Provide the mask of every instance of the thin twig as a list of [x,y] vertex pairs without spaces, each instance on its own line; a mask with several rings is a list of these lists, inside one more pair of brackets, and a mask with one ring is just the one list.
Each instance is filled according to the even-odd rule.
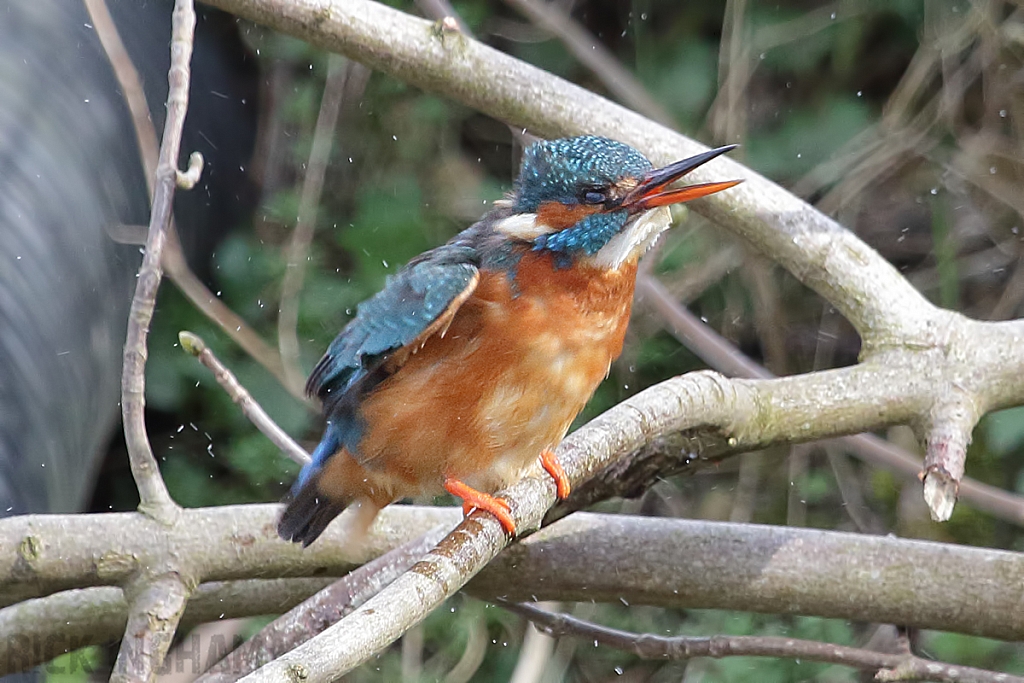
[[338,121],[346,79],[350,72],[349,61],[337,55],[331,55],[328,62],[328,71],[303,182],[296,223],[287,250],[287,261],[282,287],[278,318],[278,346],[288,386],[303,387],[304,376],[300,366],[300,352],[297,332],[299,308],[299,296],[303,285],[309,248],[314,233],[325,175],[331,152],[333,135]]
[[[245,351],[267,370],[295,397],[301,401],[306,401],[301,383],[297,387],[287,384],[281,360],[277,352],[265,343],[245,322],[218,299],[192,272],[185,260],[172,216],[166,229],[167,235],[163,250],[161,263],[171,281],[204,315],[216,324]],[[104,0],[85,0],[98,37],[108,57],[132,117],[133,127],[143,166],[149,195],[152,201],[159,150],[156,136],[142,84],[108,11]],[[195,162],[190,155],[189,170],[191,174],[186,180],[194,184],[198,179]],[[176,168],[176,184],[179,175]]]
[[619,101],[647,117],[669,127],[676,127],[676,123],[671,115],[647,90],[634,75],[621,64],[612,52],[556,4],[545,0],[504,0],[517,9],[538,26],[550,32],[559,39],[579,62],[594,74]]
[[150,111],[139,75],[125,47],[104,0],[83,0],[98,38],[107,56],[121,89],[132,118],[134,131],[139,149],[149,196],[153,198],[155,175],[159,154],[158,144],[150,115]]
[[130,311],[125,345],[122,378],[122,415],[131,469],[140,494],[140,510],[168,523],[175,518],[178,507],[171,498],[161,477],[148,437],[145,422],[145,367],[149,327],[162,274],[161,257],[167,237],[167,226],[171,214],[177,172],[177,161],[188,100],[189,69],[196,18],[191,2],[179,0],[175,6],[172,23],[171,64],[168,76],[169,87],[165,128],[157,165],[153,205],[146,246]]
[[182,252],[177,233],[170,229],[168,236],[167,247],[164,253],[163,264],[170,279],[193,305],[209,319],[219,326],[222,331],[271,374],[294,397],[308,406],[312,405],[302,390],[302,386],[295,387],[286,381],[283,364],[277,350],[269,345],[239,316],[210,291],[189,268]]
[[726,4],[722,28],[723,38],[719,49],[718,70],[719,91],[710,110],[711,124],[716,140],[720,142],[741,143],[746,139],[747,103],[743,97],[756,65],[751,63],[749,31],[747,27],[747,0],[729,0]]
[[786,637],[754,636],[668,637],[651,634],[637,634],[599,625],[565,614],[557,614],[526,603],[514,603],[498,600],[497,604],[526,618],[552,637],[572,637],[590,640],[605,646],[630,653],[642,659],[679,660],[700,657],[721,658],[735,656],[773,657],[830,663],[876,672],[876,681],[941,681],[951,683],[1024,683],[1024,678],[1007,674],[918,658],[912,655],[875,652],[864,649]]
[[311,459],[308,453],[300,446],[282,429],[276,424],[233,374],[213,353],[199,336],[187,331],[181,331],[178,336],[182,349],[199,359],[201,363],[212,371],[217,381],[239,407],[250,422],[285,454],[292,460],[301,465],[307,464]]
[[[554,653],[555,640],[537,629],[532,623],[528,623],[515,667],[508,683],[539,683]],[[558,609],[560,603],[544,603],[543,606],[553,610]]]
[[[467,625],[469,631],[465,648],[457,663],[443,676],[442,683],[468,683],[479,669],[485,659],[489,642],[487,620],[484,614],[478,613],[467,620],[463,619],[462,622]],[[431,671],[433,658],[426,663],[427,670]]]

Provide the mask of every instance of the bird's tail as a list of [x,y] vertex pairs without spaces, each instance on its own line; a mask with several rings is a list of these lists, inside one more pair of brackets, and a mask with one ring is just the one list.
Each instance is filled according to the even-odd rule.
[[346,508],[350,501],[336,501],[329,499],[319,492],[315,476],[285,499],[286,506],[278,523],[277,531],[283,539],[302,543],[305,548],[318,538],[330,522]]
[[344,498],[328,497],[320,489],[318,481],[322,473],[322,467],[330,457],[349,457],[338,452],[341,447],[336,430],[329,424],[322,440],[312,455],[312,461],[304,467],[292,491],[283,501],[286,506],[279,520],[277,530],[282,539],[300,543],[306,548],[319,537],[331,521],[350,506],[354,508],[352,514],[345,517],[349,521],[345,526],[346,541],[350,545],[360,544],[381,506],[363,497]]

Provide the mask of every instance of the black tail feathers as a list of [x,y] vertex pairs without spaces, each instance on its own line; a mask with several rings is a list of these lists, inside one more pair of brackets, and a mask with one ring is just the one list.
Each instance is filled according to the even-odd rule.
[[344,510],[348,502],[335,502],[329,499],[319,491],[315,479],[309,481],[295,494],[285,498],[286,507],[282,514],[277,527],[278,533],[283,539],[300,543],[306,548],[317,539],[332,520]]

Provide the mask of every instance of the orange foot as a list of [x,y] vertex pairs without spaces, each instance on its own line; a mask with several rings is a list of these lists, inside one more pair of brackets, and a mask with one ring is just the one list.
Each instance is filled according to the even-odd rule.
[[556,485],[558,499],[563,500],[569,496],[571,489],[570,483],[565,473],[554,452],[550,449],[545,449],[540,456],[541,464],[554,480]]
[[451,494],[463,500],[463,506],[464,514],[468,516],[474,509],[489,512],[497,518],[506,532],[514,537],[516,530],[515,523],[511,517],[509,504],[504,500],[479,491],[459,480],[451,477],[446,477],[444,483],[444,489]]

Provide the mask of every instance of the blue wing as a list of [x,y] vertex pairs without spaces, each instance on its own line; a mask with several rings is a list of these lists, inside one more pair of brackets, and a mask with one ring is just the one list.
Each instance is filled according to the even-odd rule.
[[479,279],[475,249],[459,244],[448,244],[423,254],[389,279],[383,291],[359,305],[356,316],[335,339],[312,372],[307,384],[307,392],[320,398],[329,421],[312,463],[305,467],[296,486],[302,486],[339,447],[343,446],[356,457],[363,430],[358,410],[361,400],[381,382],[396,371],[430,336],[447,328],[461,304],[473,293]]

